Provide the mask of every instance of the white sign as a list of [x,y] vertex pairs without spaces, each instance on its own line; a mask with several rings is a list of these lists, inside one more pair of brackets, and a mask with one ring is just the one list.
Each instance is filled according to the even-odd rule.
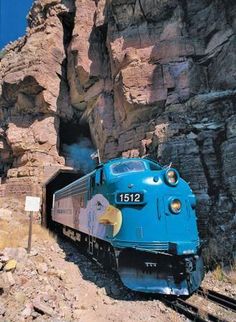
[[38,212],[40,208],[40,199],[41,198],[37,197],[26,196],[25,203],[25,211],[33,211]]

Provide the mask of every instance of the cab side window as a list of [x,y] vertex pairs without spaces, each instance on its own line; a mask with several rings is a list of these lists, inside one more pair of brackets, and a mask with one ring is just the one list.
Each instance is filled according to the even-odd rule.
[[95,185],[95,175],[91,176],[91,188],[94,189]]
[[92,197],[93,193],[95,186],[95,175],[92,175],[90,181],[91,179],[90,184],[90,197],[91,195]]
[[97,187],[104,184],[105,180],[106,180],[103,168],[102,167],[98,169],[97,168],[95,175],[95,186]]
[[101,184],[104,184],[106,180],[106,178],[104,170],[102,170],[101,180]]
[[99,186],[101,183],[101,169],[98,169],[95,174],[95,186]]

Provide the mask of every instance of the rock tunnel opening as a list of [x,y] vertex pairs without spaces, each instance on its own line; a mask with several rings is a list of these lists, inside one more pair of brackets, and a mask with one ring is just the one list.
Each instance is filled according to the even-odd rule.
[[53,201],[53,196],[54,192],[64,187],[74,181],[78,179],[84,175],[84,173],[80,171],[70,170],[64,169],[60,169],[57,173],[52,176],[45,184],[43,188],[43,205],[42,224],[46,227],[50,229],[53,229],[52,215],[51,213]]
[[92,171],[96,165],[95,161],[91,158],[91,154],[95,152],[95,148],[93,144],[89,127],[88,123],[80,123],[76,121],[65,121],[61,120],[60,125],[59,133],[60,141],[60,153],[65,159],[65,165],[71,167],[76,170],[79,170],[85,173]]

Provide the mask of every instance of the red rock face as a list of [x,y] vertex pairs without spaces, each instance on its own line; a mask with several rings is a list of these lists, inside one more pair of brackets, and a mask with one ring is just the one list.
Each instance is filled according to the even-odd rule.
[[232,233],[236,203],[236,124],[235,111],[236,79],[235,75],[236,57],[235,43],[236,11],[235,1],[219,1],[134,0],[125,1],[117,0],[87,0],[65,1],[36,0],[29,16],[29,27],[25,38],[7,47],[7,53],[0,62],[1,73],[0,106],[0,155],[2,163],[0,169],[9,180],[36,180],[40,186],[51,171],[66,164],[58,146],[63,140],[63,134],[59,131],[61,122],[82,122],[89,125],[92,138],[99,149],[104,160],[122,155],[135,156],[150,154],[163,163],[173,162],[197,195],[199,200],[198,213],[202,231],[204,226],[212,245],[220,245],[223,239],[226,251],[219,247],[210,247],[211,256],[217,260],[232,253],[234,245]]
[[65,160],[58,155],[58,140],[59,116],[66,113],[68,118],[71,115],[68,90],[63,79],[63,63],[66,58],[64,46],[64,33],[63,26],[60,20],[60,16],[68,13],[71,9],[63,5],[58,1],[36,1],[29,16],[29,27],[27,34],[24,38],[8,47],[7,53],[1,61],[1,97],[0,101],[1,111],[1,129],[0,139],[8,149],[1,149],[1,158],[4,151],[5,166],[0,169],[6,173],[6,168],[10,166],[6,176],[10,179],[21,177],[36,177],[33,181],[40,182],[42,179],[43,167],[53,165],[63,166]]

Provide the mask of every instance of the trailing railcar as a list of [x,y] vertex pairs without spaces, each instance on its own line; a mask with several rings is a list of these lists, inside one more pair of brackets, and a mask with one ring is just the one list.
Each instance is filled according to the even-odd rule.
[[166,168],[151,160],[138,158],[118,158],[99,165],[94,171],[63,188],[55,192],[53,201],[52,220],[63,228],[63,233],[77,242],[100,263],[116,269],[124,285],[135,291],[176,295],[188,295],[192,293],[199,287],[204,276],[204,271],[201,253],[201,245],[198,232],[195,212],[196,200],[194,195],[188,184],[181,178],[177,170],[173,168]]

